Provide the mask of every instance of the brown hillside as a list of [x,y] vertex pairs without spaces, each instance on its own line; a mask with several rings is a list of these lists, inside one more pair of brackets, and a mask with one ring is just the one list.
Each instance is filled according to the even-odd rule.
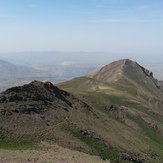
[[[100,70],[90,74],[89,74],[85,76],[91,79],[94,79],[98,81],[112,83],[120,83],[125,80],[128,82],[130,82],[127,84],[126,82],[126,87],[127,87],[129,83],[132,83],[133,85],[133,89],[135,86],[137,98],[139,96],[141,96],[140,98],[142,98],[142,96],[145,96],[148,98],[148,102],[156,107],[156,110],[159,110],[160,113],[163,114],[163,108],[162,104],[163,98],[163,93],[161,84],[158,80],[153,77],[153,73],[141,66],[136,62],[134,62],[128,59],[124,59],[122,60],[116,61],[109,64],[101,68]],[[132,90],[131,87],[130,90]]]
[[121,60],[117,62],[117,61],[111,63],[103,67],[99,70],[93,73],[86,75],[87,77],[92,78],[99,80],[111,82],[111,81],[115,81],[117,80],[122,76],[123,68],[127,60]]
[[86,75],[86,77],[92,78],[103,81],[112,82],[116,81],[122,77],[126,77],[127,78],[139,86],[140,86],[147,89],[152,92],[156,89],[157,86],[158,90],[160,88],[160,84],[157,80],[153,78],[153,73],[141,66],[136,62],[134,62],[128,59],[122,59],[124,60],[115,61],[103,67],[99,70],[93,73]]

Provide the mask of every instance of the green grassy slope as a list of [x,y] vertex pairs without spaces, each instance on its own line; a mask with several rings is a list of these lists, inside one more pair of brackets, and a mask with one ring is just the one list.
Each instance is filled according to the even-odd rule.
[[151,93],[145,89],[141,89],[136,83],[126,77],[119,78],[116,82],[108,82],[90,78],[88,77],[80,77],[67,82],[59,84],[60,87],[73,93],[94,108],[102,117],[103,121],[107,122],[109,123],[101,128],[104,129],[100,131],[100,127],[95,131],[103,134],[105,129],[105,134],[102,136],[105,137],[105,141],[107,142],[117,149],[121,153],[133,153],[136,155],[140,155],[141,160],[148,160],[148,159],[152,162],[160,162],[163,158],[163,126],[162,115],[158,111],[153,108],[155,106],[148,102],[151,97]]

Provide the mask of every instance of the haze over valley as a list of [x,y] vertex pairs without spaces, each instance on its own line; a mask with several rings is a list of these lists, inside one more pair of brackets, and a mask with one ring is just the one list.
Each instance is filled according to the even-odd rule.
[[[10,87],[19,85],[26,84],[34,80],[46,81],[50,81],[54,84],[77,77],[79,77],[97,70],[101,67],[115,60],[121,59],[120,56],[126,57],[129,55],[125,54],[115,54],[104,52],[65,52],[53,51],[49,52],[46,51],[42,52],[30,52],[8,53],[0,53],[0,64],[1,68],[0,73],[1,74],[0,81],[1,79],[0,91],[3,91]],[[136,55],[132,55],[131,59],[132,58],[146,67],[151,71],[152,71],[155,77],[160,80],[163,80],[163,60],[157,60],[157,58],[151,58],[145,57],[147,58],[142,59],[142,57]]]

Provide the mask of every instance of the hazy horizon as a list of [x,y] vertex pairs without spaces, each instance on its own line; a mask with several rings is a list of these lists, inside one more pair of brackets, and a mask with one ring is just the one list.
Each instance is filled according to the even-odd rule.
[[163,57],[156,57],[156,55],[151,56],[147,55],[142,56],[137,54],[133,54],[131,55],[122,53],[118,53],[96,52],[72,52],[52,51],[35,51],[31,52],[22,52],[12,53],[14,52],[6,53],[0,53],[0,60],[4,60],[19,66],[25,66],[38,69],[39,70],[46,70],[56,72],[61,69],[66,71],[71,67],[72,71],[76,71],[76,73],[74,77],[83,75],[96,70],[114,61],[124,59],[129,59],[133,61],[136,61],[137,63],[153,72],[154,76],[155,77],[160,80],[163,80]]

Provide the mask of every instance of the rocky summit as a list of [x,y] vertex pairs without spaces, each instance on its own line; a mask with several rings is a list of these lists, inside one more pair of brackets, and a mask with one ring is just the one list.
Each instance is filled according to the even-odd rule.
[[[57,105],[54,105],[62,108],[66,108],[72,107],[72,103],[65,98],[68,97],[72,97],[68,92],[61,90],[57,87],[52,84],[53,83],[47,82],[45,83],[37,81],[34,81],[29,84],[23,86],[15,87],[8,89],[4,92],[2,92],[0,96],[0,100],[1,114],[6,112],[29,113],[39,113],[47,110],[53,107],[54,103]],[[8,107],[7,108],[7,109],[4,108]]]

